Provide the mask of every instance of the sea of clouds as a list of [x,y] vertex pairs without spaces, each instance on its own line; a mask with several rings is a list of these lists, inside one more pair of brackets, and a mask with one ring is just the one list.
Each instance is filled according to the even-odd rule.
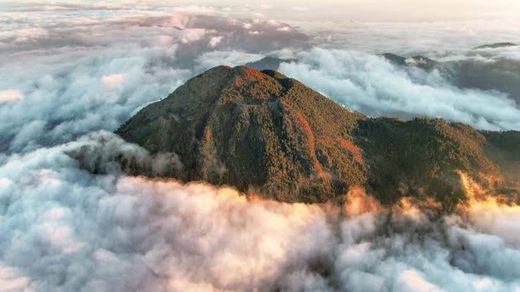
[[[457,88],[436,71],[430,72],[394,66],[369,49],[349,48],[347,42],[322,43],[326,34],[303,33],[295,26],[244,10],[239,16],[227,7],[136,4],[131,7],[116,3],[35,5],[13,2],[0,8],[0,291],[123,291],[298,290],[398,291],[513,291],[520,288],[520,208],[498,204],[474,205],[452,216],[433,217],[413,207],[386,209],[362,195],[351,193],[348,206],[286,204],[246,197],[233,190],[194,183],[186,185],[173,181],[161,181],[123,175],[115,157],[126,156],[150,168],[157,175],[170,165],[182,172],[182,166],[174,154],[154,156],[110,133],[141,108],[168,95],[190,77],[218,64],[239,65],[270,55],[298,60],[280,65],[280,70],[352,109],[374,115],[443,117],[485,129],[520,129],[520,112],[515,102],[504,92]],[[489,52],[495,56],[513,59],[516,53],[512,48]],[[457,51],[457,58],[467,58],[468,53]]]
[[245,197],[234,190],[195,183],[186,185],[173,181],[151,180],[114,174],[95,175],[79,167],[79,162],[69,154],[88,147],[91,154],[82,159],[98,160],[92,163],[115,163],[106,154],[121,148],[133,149],[133,155],[147,152],[134,145],[128,145],[115,135],[107,132],[98,132],[73,142],[20,155],[11,156],[0,168],[0,290],[86,291],[138,291],[286,290],[297,291],[335,290],[360,291],[512,291],[520,288],[520,241],[519,237],[520,207],[478,202],[459,214],[442,217],[431,216],[412,206],[381,208],[374,200],[352,191],[346,206],[288,204]]

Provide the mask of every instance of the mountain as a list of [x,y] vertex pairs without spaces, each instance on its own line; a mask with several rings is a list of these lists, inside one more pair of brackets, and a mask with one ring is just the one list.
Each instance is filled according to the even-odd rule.
[[275,57],[268,56],[253,62],[246,63],[245,65],[246,67],[250,67],[261,71],[264,70],[278,70],[279,68],[282,63],[287,63],[296,62],[296,60],[294,59],[282,59]]
[[509,42],[498,42],[500,43],[485,44],[474,48],[475,50],[482,49],[490,49],[508,47],[517,46],[517,44]]
[[[435,198],[448,210],[465,198],[458,172],[462,171],[491,189],[505,184],[501,170],[503,161],[510,161],[519,142],[511,137],[502,142],[500,133],[487,135],[462,124],[454,124],[438,119],[416,119],[407,121],[385,118],[371,119],[359,113],[352,112],[295,80],[271,70],[261,71],[245,66],[234,67],[219,66],[191,79],[163,100],[147,106],[120,127],[116,133],[128,141],[140,145],[152,153],[175,153],[184,167],[181,172],[175,166],[165,175],[184,181],[204,181],[217,185],[231,185],[241,190],[285,202],[311,202],[342,201],[350,187],[363,186],[384,203],[392,204],[404,196],[412,196],[418,199]],[[488,151],[503,151],[502,157],[489,155]],[[134,168],[133,173],[150,174]]]
[[349,112],[334,102],[313,91],[297,81],[286,77],[274,71],[259,71],[249,67],[239,67],[233,68],[221,66],[210,70],[190,80],[165,99],[143,109],[116,132],[128,141],[139,144],[152,152],[176,152],[181,159],[185,171],[175,177],[184,181],[203,180],[217,185],[226,184],[234,186],[243,191],[256,191],[282,201],[299,201],[312,202],[325,201],[347,191],[348,186],[363,183],[364,165],[357,148],[349,138],[359,119],[365,118],[359,114]]

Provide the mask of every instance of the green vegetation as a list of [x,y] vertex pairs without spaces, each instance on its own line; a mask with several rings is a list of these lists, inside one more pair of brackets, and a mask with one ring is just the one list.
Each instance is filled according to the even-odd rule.
[[496,167],[485,156],[482,148],[485,138],[477,132],[469,127],[458,124],[450,124],[445,121],[436,119],[416,119],[405,122],[398,121],[393,119],[382,118],[362,121],[357,129],[358,142],[370,161],[371,168],[369,172],[368,185],[372,193],[385,203],[392,203],[404,196],[411,195],[417,198],[432,197],[451,207],[465,198],[460,185],[457,171],[463,171],[477,178],[481,173],[490,174],[496,173]]
[[500,192],[506,194],[514,194],[518,195],[517,191],[520,189],[520,132],[509,131],[507,132],[484,132],[487,142],[485,149],[491,160],[498,165],[504,178],[504,182],[500,185],[497,186]]

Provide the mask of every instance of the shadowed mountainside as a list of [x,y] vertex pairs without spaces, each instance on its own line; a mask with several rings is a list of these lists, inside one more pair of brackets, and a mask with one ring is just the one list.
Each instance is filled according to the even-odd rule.
[[[138,144],[153,153],[175,153],[184,167],[181,172],[175,166],[165,175],[185,181],[205,181],[217,185],[232,185],[245,192],[252,192],[281,201],[294,202],[311,202],[342,201],[349,188],[362,185],[384,203],[390,204],[405,196],[412,196],[419,199],[434,198],[449,209],[465,198],[458,173],[462,171],[491,188],[496,188],[502,181],[501,166],[501,162],[516,154],[517,138],[502,140],[499,133],[481,133],[467,126],[436,119],[417,119],[405,122],[386,118],[372,119],[348,110],[297,81],[274,71],[261,71],[241,66],[234,68],[219,66],[191,79],[164,99],[146,107],[115,131],[127,141]],[[503,156],[488,155],[488,151],[503,150]],[[133,169],[133,173],[149,175],[145,170]]]
[[474,88],[484,90],[497,90],[505,93],[518,104],[520,105],[520,61],[516,60],[499,59],[488,62],[481,62],[469,59],[469,60],[452,61],[443,63],[439,68],[443,74],[457,86],[461,88]]
[[[408,57],[409,58],[390,53],[386,53],[381,55],[390,62],[398,66],[405,67],[414,67],[429,71],[437,69],[439,73],[456,86],[460,88],[468,88],[484,90],[496,90],[508,94],[511,99],[520,105],[520,62],[516,60],[505,59],[501,58],[484,61],[470,58],[462,60],[439,62],[433,60],[422,56]],[[480,46],[484,48],[487,46]]]

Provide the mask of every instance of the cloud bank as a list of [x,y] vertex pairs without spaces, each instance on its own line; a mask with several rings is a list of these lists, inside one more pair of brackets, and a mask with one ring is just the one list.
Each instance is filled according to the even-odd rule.
[[373,116],[386,115],[404,117],[422,116],[444,118],[448,120],[468,124],[480,129],[491,130],[520,130],[520,111],[515,102],[504,93],[493,91],[485,91],[474,89],[461,89],[454,86],[436,70],[430,73],[417,69],[405,69],[394,66],[381,57],[355,51],[345,50],[316,48],[297,54],[299,62],[281,63],[280,71],[298,80],[353,110],[363,112]]
[[520,222],[520,207],[501,205],[493,201],[473,204],[463,213],[437,218],[404,203],[390,210],[383,208],[358,190],[348,194],[349,203],[344,207],[321,205],[287,204],[245,197],[234,190],[198,184],[183,185],[174,181],[163,181],[116,175],[94,175],[81,168],[69,153],[88,147],[91,152],[85,158],[108,164],[113,163],[111,154],[125,148],[124,155],[146,154],[144,150],[125,143],[115,136],[105,132],[63,145],[11,157],[0,168],[0,281],[2,287],[46,291],[92,290],[99,291],[122,291],[135,290],[158,291],[265,290],[313,291],[320,290],[379,291],[511,291],[520,288],[520,242],[512,232]]

